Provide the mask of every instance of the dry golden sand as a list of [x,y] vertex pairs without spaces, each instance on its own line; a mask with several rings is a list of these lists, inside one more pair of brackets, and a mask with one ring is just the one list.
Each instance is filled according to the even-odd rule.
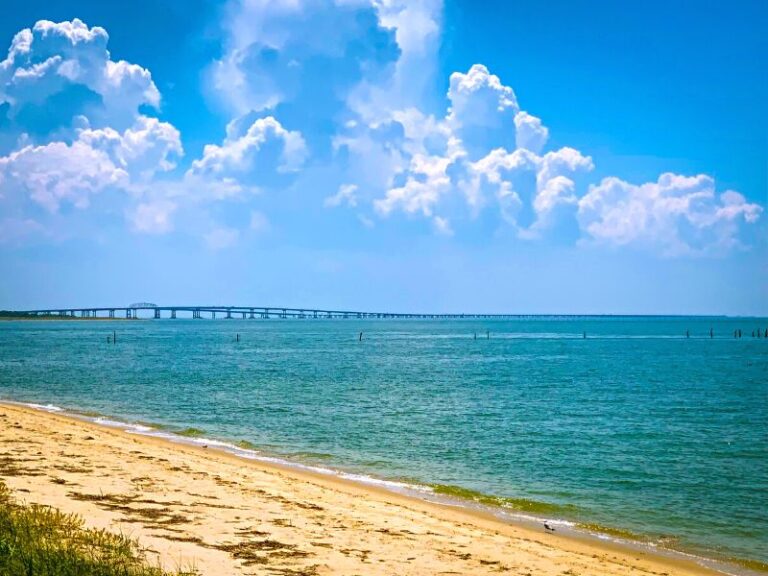
[[539,576],[682,575],[715,574],[696,565],[600,543],[509,525],[478,513],[430,503],[339,479],[242,459],[214,450],[187,446],[128,433],[73,418],[0,403],[0,476],[21,500],[49,505],[82,515],[90,526],[118,531],[137,537],[151,558],[170,568],[195,566],[202,575],[258,574],[281,575],[382,575],[507,574]]

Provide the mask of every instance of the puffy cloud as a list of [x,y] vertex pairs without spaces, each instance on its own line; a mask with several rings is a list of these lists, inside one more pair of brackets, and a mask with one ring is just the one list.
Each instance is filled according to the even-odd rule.
[[302,135],[298,132],[286,130],[274,117],[258,118],[241,134],[231,126],[227,137],[221,145],[210,144],[205,146],[202,158],[194,160],[187,176],[221,181],[231,186],[231,192],[238,192],[250,185],[254,185],[275,172],[284,174],[298,170],[306,159],[308,151]]
[[368,122],[385,118],[391,110],[399,110],[418,105],[431,90],[436,73],[437,54],[439,49],[443,4],[442,0],[373,0],[381,25],[384,29],[393,31],[399,53],[391,73],[380,74],[373,78],[366,77],[351,93],[348,99],[349,107]]
[[4,187],[12,187],[27,193],[33,201],[52,212],[56,212],[62,202],[68,202],[79,208],[86,208],[89,204],[90,196],[109,186],[123,186],[128,183],[129,177],[126,171],[116,166],[107,152],[92,147],[80,140],[70,144],[56,142],[43,146],[29,146],[0,159],[0,171],[3,175]]
[[451,105],[448,118],[451,123],[457,126],[479,126],[496,127],[502,122],[512,120],[519,109],[515,94],[511,88],[502,84],[498,76],[490,73],[487,67],[481,64],[474,64],[467,73],[455,72],[451,74],[448,95]]
[[[390,111],[387,118],[366,124],[362,120],[349,123],[347,133],[336,138],[336,147],[350,156],[348,179],[358,184],[357,201],[369,197],[369,190],[383,190],[383,197],[373,199],[374,210],[383,217],[400,210],[409,215],[446,218],[443,209],[456,210],[456,202],[450,199],[460,192],[474,217],[493,201],[497,206],[503,219],[517,228],[521,237],[535,237],[554,222],[554,213],[562,206],[576,207],[576,183],[569,177],[576,173],[589,171],[593,167],[591,159],[568,147],[540,155],[548,137],[548,131],[537,117],[520,111],[514,92],[484,66],[476,64],[466,73],[452,73],[447,96],[451,105],[441,119],[414,108]],[[520,214],[528,203],[536,216],[533,222],[520,222]]]
[[[160,106],[160,95],[147,69],[124,61],[112,61],[107,49],[108,33],[98,26],[90,28],[79,19],[57,23],[43,20],[36,23],[32,29],[24,29],[14,37],[6,59],[0,62],[0,102],[5,101],[10,105],[8,116],[24,127],[29,123],[40,122],[40,118],[47,118],[49,126],[31,126],[38,132],[49,132],[58,127],[67,124],[75,114],[84,114],[97,126],[108,125],[122,129],[133,123],[140,105]],[[64,100],[56,98],[65,94],[75,95],[74,104],[63,105]],[[59,117],[54,117],[60,107],[63,114]]]
[[660,248],[665,255],[672,256],[730,249],[738,246],[738,222],[754,223],[763,209],[756,204],[747,202],[743,195],[733,191],[716,194],[714,179],[705,175],[688,177],[665,172],[656,182],[634,185],[615,177],[605,178],[599,184],[591,186],[588,192],[578,203],[578,218],[581,228],[587,236],[597,242],[614,245],[637,245]]
[[[442,0],[231,0],[225,8],[223,53],[210,72],[223,100],[235,114],[221,143],[210,143],[182,175],[159,175],[173,171],[183,152],[180,134],[171,124],[146,116],[146,106],[159,107],[161,97],[148,70],[136,64],[111,60],[106,30],[76,21],[57,23],[42,21],[16,35],[0,68],[0,146],[0,199],[8,216],[12,201],[18,237],[38,224],[20,209],[20,197],[56,213],[64,204],[84,208],[102,190],[117,189],[129,192],[123,211],[135,232],[164,233],[173,229],[172,217],[191,214],[194,221],[210,222],[202,210],[184,211],[210,202],[245,202],[244,193],[302,183],[304,190],[336,188],[336,193],[319,200],[326,206],[354,207],[363,226],[374,227],[373,214],[385,219],[398,213],[423,220],[436,234],[453,235],[452,222],[477,218],[483,210],[497,210],[499,225],[511,227],[520,238],[536,239],[568,218],[589,241],[603,244],[652,246],[668,254],[695,254],[738,246],[742,224],[756,222],[763,209],[732,190],[717,194],[711,177],[663,174],[658,181],[637,185],[609,177],[587,189],[583,174],[593,170],[592,158],[571,147],[547,150],[549,131],[538,117],[520,109],[514,90],[481,64],[451,75],[442,111],[426,106],[425,90],[431,87],[439,44]],[[232,228],[213,226],[203,236],[207,246],[217,250],[235,244],[241,233]],[[270,222],[261,212],[251,212],[251,229],[266,230]]]
[[23,212],[28,200],[54,214],[66,203],[82,210],[89,206],[94,195],[108,189],[129,192],[127,199],[140,198],[138,205],[125,209],[126,216],[135,231],[156,233],[171,230],[170,216],[177,206],[153,193],[152,199],[143,198],[146,190],[158,187],[154,178],[158,173],[172,171],[183,152],[180,133],[173,125],[142,114],[141,106],[160,106],[160,95],[147,69],[124,61],[113,61],[107,48],[108,35],[104,28],[88,26],[79,19],[56,23],[43,20],[17,34],[13,40],[6,59],[0,62],[0,97],[9,130],[19,135],[17,149],[0,157],[0,173],[5,199]]
[[414,108],[409,108],[404,110],[394,111],[386,118],[367,125],[361,122],[352,122],[344,133],[335,137],[334,146],[338,156],[347,158],[346,179],[353,181],[359,186],[356,195],[359,200],[395,186],[395,175],[406,175],[411,166],[413,155],[429,156],[445,154],[451,137],[450,130],[445,122]]
[[[392,110],[370,122],[361,116],[347,123],[345,130],[335,138],[336,149],[349,163],[344,179],[358,185],[355,195],[357,206],[371,198],[375,212],[386,218],[399,210],[409,216],[429,219],[437,233],[447,229],[448,216],[457,214],[456,194],[462,196],[472,217],[495,204],[502,220],[516,229],[518,237],[531,240],[562,224],[571,229],[579,225],[584,235],[603,242],[628,243],[655,238],[667,253],[700,253],[703,247],[714,244],[722,248],[735,246],[740,223],[756,221],[762,208],[745,200],[739,193],[728,191],[716,199],[707,181],[662,175],[658,183],[636,187],[614,178],[591,188],[585,197],[581,175],[594,169],[592,158],[569,146],[545,152],[549,132],[540,119],[520,109],[514,91],[484,66],[477,63],[465,73],[452,73],[447,95],[450,105],[443,118],[429,115],[415,107]],[[328,201],[341,204],[340,194]]]
[[183,153],[178,132],[171,126],[153,119],[141,117],[134,126],[120,133],[111,128],[101,129],[81,128],[72,144],[59,141],[40,146],[28,145],[0,159],[0,176],[4,182],[4,188],[28,195],[31,199],[51,212],[56,212],[62,203],[69,203],[78,208],[88,207],[92,195],[110,187],[126,189],[140,179],[147,180],[159,170],[165,171],[174,168],[172,158]]
[[293,101],[324,110],[337,109],[354,87],[365,78],[370,80],[378,73],[383,73],[397,59],[399,52],[393,31],[384,27],[380,21],[376,6],[369,1],[299,0],[236,0],[229,3],[224,24],[226,32],[225,52],[213,70],[214,84],[221,96],[237,114],[273,108],[279,104]]
[[342,184],[334,195],[327,197],[324,201],[324,205],[327,207],[335,207],[344,204],[351,207],[355,207],[357,204],[357,199],[355,194],[359,186],[352,184]]
[[549,132],[547,128],[543,126],[540,119],[531,115],[524,111],[520,111],[515,115],[514,120],[516,131],[516,144],[518,148],[523,148],[531,151],[535,153],[540,153],[548,140]]
[[[592,158],[569,146],[543,153],[549,134],[539,118],[520,110],[513,90],[482,65],[475,65],[466,73],[453,73],[447,95],[451,105],[443,119],[437,119],[414,108],[391,111],[386,119],[370,123],[350,122],[348,134],[336,137],[337,148],[353,156],[359,173],[368,172],[368,178],[351,179],[360,185],[355,191],[356,206],[370,188],[383,190],[383,196],[372,200],[375,212],[386,217],[399,210],[408,215],[428,218],[437,233],[452,233],[447,212],[455,213],[456,203],[450,200],[460,190],[473,216],[492,203],[497,206],[502,219],[514,227],[521,238],[537,238],[566,218],[581,226],[582,233],[598,241],[622,244],[643,242],[661,245],[666,254],[700,253],[707,247],[715,246],[726,249],[737,245],[738,222],[754,223],[763,209],[732,190],[716,197],[711,179],[703,176],[692,179],[663,174],[657,183],[635,186],[611,177],[581,196],[576,176],[594,170]],[[325,201],[340,206],[344,193],[340,192]]]
[[79,132],[79,140],[94,148],[107,151],[116,165],[124,169],[135,178],[149,180],[159,171],[169,171],[176,167],[176,159],[184,154],[179,131],[168,123],[144,116],[140,116],[134,125],[121,133],[112,128],[94,129],[84,129]]
[[[501,148],[494,150],[482,159],[470,164],[467,179],[462,182],[462,188],[470,205],[476,209],[485,205],[489,194],[493,194],[499,203],[504,219],[517,228],[520,236],[524,238],[534,238],[552,224],[554,210],[561,206],[576,205],[575,183],[569,176],[581,171],[590,171],[593,167],[592,160],[574,149],[566,147],[540,156],[522,147],[510,153]],[[535,218],[529,225],[520,225],[519,215],[524,203],[519,187],[526,175],[536,176],[531,202]]]
[[413,156],[403,184],[399,186],[393,187],[386,191],[385,197],[374,201],[375,210],[380,214],[386,216],[398,208],[409,214],[421,214],[428,217],[433,216],[434,211],[441,198],[450,192],[452,188],[451,178],[448,171],[450,166],[464,153],[454,146],[445,156],[421,154],[417,154]]

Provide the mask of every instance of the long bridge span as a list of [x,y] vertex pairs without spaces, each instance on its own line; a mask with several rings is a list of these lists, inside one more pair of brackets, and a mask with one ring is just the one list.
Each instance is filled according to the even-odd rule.
[[196,319],[208,318],[213,319],[219,318],[232,319],[236,318],[247,319],[293,318],[304,319],[448,319],[517,318],[521,315],[505,314],[437,314],[413,313],[370,312],[343,310],[331,310],[303,308],[250,306],[220,306],[194,305],[161,306],[149,303],[137,303],[126,306],[89,307],[75,308],[54,308],[14,311],[13,314],[38,317],[50,316],[80,318],[115,318],[138,319],[140,311],[146,317],[157,319],[165,318],[190,317]]

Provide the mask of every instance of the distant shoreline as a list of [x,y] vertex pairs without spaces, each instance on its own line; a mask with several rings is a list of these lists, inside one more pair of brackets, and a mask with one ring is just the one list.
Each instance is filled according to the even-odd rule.
[[121,321],[119,322],[128,321],[142,320],[144,319],[130,318],[91,317],[63,316],[52,315],[50,316],[8,316],[0,315],[0,321],[31,321],[29,322],[43,321]]

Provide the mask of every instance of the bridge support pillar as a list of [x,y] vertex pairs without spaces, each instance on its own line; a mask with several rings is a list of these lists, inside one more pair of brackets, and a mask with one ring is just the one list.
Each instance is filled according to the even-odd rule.
[[159,309],[155,309],[154,312],[154,318],[156,319],[160,319],[161,317],[161,313]]
[[131,311],[130,309],[126,309],[125,314],[126,319],[130,319],[131,317]]
[[211,318],[214,319],[216,318],[216,313],[217,312],[213,311],[211,313]]
[[114,309],[110,309],[109,312],[109,318],[114,318],[115,316],[115,311]]
[[229,309],[228,308],[226,318],[228,319],[232,319],[231,310]]
[[172,319],[176,319],[176,310],[174,309],[172,310],[171,311],[171,317]]
[[250,315],[249,317],[250,319],[254,319],[255,318],[254,314],[254,310],[252,308],[250,311]]

